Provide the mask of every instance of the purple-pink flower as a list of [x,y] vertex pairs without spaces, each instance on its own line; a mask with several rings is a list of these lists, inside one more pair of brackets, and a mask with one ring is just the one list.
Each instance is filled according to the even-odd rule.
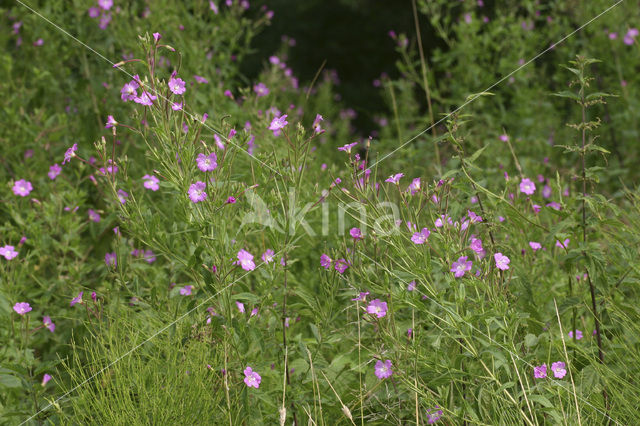
[[417,232],[412,235],[411,240],[413,243],[418,245],[423,244],[426,242],[430,234],[430,231],[426,228],[422,228],[421,232]]
[[78,295],[71,300],[70,305],[71,306],[73,306],[78,303],[82,304],[83,303],[82,299],[83,293],[81,290]]
[[255,264],[253,259],[253,255],[251,255],[247,250],[241,249],[237,254],[238,261],[235,263],[240,265],[243,269],[247,271],[251,271],[255,269]]
[[261,381],[261,377],[257,372],[253,371],[251,367],[247,366],[245,370],[244,371],[245,378],[244,379],[245,384],[249,387],[253,387],[257,389],[259,388]]
[[55,180],[59,174],[60,174],[62,169],[60,165],[56,164],[52,164],[49,169],[48,176],[51,180]]
[[45,373],[43,376],[43,378],[41,384],[44,387],[52,378],[52,376],[48,374]]
[[0,256],[4,256],[6,260],[11,260],[16,257],[18,253],[12,245],[6,245],[2,247],[0,247]]
[[49,331],[53,333],[54,332],[56,327],[55,325],[49,316],[43,316],[43,323],[44,327],[48,329]]
[[453,272],[455,277],[458,278],[464,276],[466,272],[471,270],[472,266],[472,261],[468,261],[468,256],[461,256],[457,261],[453,263],[449,272]]
[[380,360],[377,361],[375,365],[375,374],[380,380],[391,377],[393,373],[392,368],[392,361],[387,359],[383,362]]
[[338,148],[339,151],[343,151],[349,153],[351,152],[351,149],[357,145],[358,145],[358,142],[354,142],[354,143],[344,145],[344,146]]
[[369,314],[376,315],[377,318],[381,318],[387,315],[387,303],[382,301],[378,299],[373,299],[369,304],[366,309]]
[[205,191],[206,187],[205,183],[201,181],[197,181],[197,182],[191,185],[188,191],[188,195],[190,199],[193,203],[197,203],[203,201],[207,198],[207,194]]
[[542,248],[541,244],[538,242],[531,241],[530,243],[529,241],[529,245],[534,252]]
[[495,264],[496,262],[496,267],[501,270],[508,270],[509,268],[510,259],[506,256],[499,252],[494,254]]
[[123,86],[121,90],[121,97],[122,101],[131,101],[137,98],[137,89],[139,88],[139,84],[134,79]]
[[554,377],[557,378],[562,379],[567,373],[566,366],[564,362],[559,361],[557,362],[552,363],[551,369],[554,374]]
[[329,269],[331,268],[332,260],[327,254],[322,254],[320,258],[320,263],[325,269]]
[[384,181],[387,182],[395,184],[399,184],[399,180],[405,175],[402,173],[399,173],[392,175]]
[[157,191],[159,188],[159,179],[153,175],[144,175],[143,178],[144,182],[143,185],[144,187],[153,191]]
[[351,228],[350,233],[351,237],[355,240],[361,240],[364,238],[360,229],[356,227],[353,228]]
[[117,126],[118,123],[112,115],[108,115],[108,117],[107,121],[105,125],[105,128],[111,128],[115,126]]
[[547,374],[547,366],[546,364],[542,364],[542,365],[534,367],[534,377],[537,378],[546,378]]
[[24,197],[28,196],[29,194],[33,189],[32,183],[23,179],[19,179],[21,180],[16,181],[12,189],[15,195],[21,196]]
[[523,178],[520,183],[519,188],[521,192],[527,195],[531,195],[535,192],[536,188],[535,183],[528,178]]
[[146,91],[143,91],[141,95],[138,98],[138,96],[133,99],[136,103],[146,106],[151,106],[153,105],[153,101],[157,99],[157,97],[150,93]]
[[288,116],[289,115],[285,114],[280,117],[274,117],[268,129],[273,131],[275,136],[276,135],[280,133],[278,132],[285,127],[288,123],[286,120]]
[[29,303],[25,302],[18,302],[13,306],[14,311],[20,315],[24,315],[32,310],[32,309]]
[[196,160],[198,168],[203,172],[207,172],[215,170],[218,167],[216,154],[213,152],[208,155],[202,153],[198,154]]
[[100,222],[101,218],[100,214],[94,210],[92,209],[88,209],[88,214],[89,220],[90,220],[97,223]]
[[261,258],[263,261],[264,262],[268,264],[272,262],[274,259],[275,252],[271,249],[267,249],[262,255]]
[[115,252],[108,252],[106,253],[105,254],[105,263],[107,267],[111,267],[115,268],[117,265],[117,256]]
[[[576,340],[580,340],[583,338],[583,334],[581,330],[576,329],[575,332],[575,336]],[[569,331],[568,334],[569,338],[573,338],[574,336],[574,331]]]
[[254,85],[253,89],[256,94],[256,97],[262,97],[268,95],[270,92],[266,85],[261,82],[255,85]]
[[344,259],[339,259],[335,261],[335,266],[334,264],[335,269],[338,273],[343,274],[349,266],[349,263]]
[[172,76],[168,82],[168,86],[171,92],[177,95],[180,95],[186,92],[186,83],[180,78],[179,78]]

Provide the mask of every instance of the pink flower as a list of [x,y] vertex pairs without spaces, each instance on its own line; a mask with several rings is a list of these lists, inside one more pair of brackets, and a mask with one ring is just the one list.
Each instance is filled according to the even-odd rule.
[[268,264],[272,262],[274,259],[275,252],[273,250],[269,249],[268,249],[262,254],[261,258],[263,261],[264,262]]
[[[583,338],[583,334],[582,331],[576,329],[575,332],[575,336],[576,340],[580,340]],[[569,338],[573,338],[574,336],[574,331],[569,331],[568,334]]]
[[180,78],[174,77],[172,76],[168,82],[168,86],[171,92],[177,95],[180,95],[186,92],[186,83]]
[[115,268],[117,265],[117,256],[115,252],[108,252],[106,253],[105,254],[105,264],[107,267],[111,267]]
[[338,148],[339,151],[343,151],[347,153],[351,153],[351,149],[355,146],[358,145],[358,142],[354,142],[354,143],[344,145],[344,146]]
[[324,254],[322,254],[320,258],[320,263],[325,269],[329,269],[331,268],[332,260],[328,255]]
[[382,301],[378,299],[373,299],[369,304],[366,309],[368,314],[376,315],[377,318],[381,318],[387,315],[387,303]]
[[193,203],[197,203],[203,201],[207,198],[207,194],[205,191],[206,187],[205,183],[201,181],[197,181],[197,182],[191,185],[188,191],[188,195],[190,199]]
[[73,306],[78,303],[82,304],[83,303],[82,299],[83,293],[82,290],[76,297],[71,300],[70,305],[71,306]]
[[421,186],[421,182],[420,178],[414,178],[407,188],[407,192],[408,190],[412,196],[413,195],[420,190]]
[[243,249],[242,249],[238,252],[237,256],[238,260],[235,264],[239,264],[242,268],[243,269],[247,271],[251,271],[255,269],[255,264],[253,260],[253,255],[252,255],[247,251]]
[[184,296],[190,296],[192,293],[193,286],[191,285],[187,285],[186,287],[180,288],[179,293]]
[[416,288],[416,283],[415,281],[411,281],[408,285],[407,287],[407,291],[414,291]]
[[350,299],[353,301],[362,301],[362,302],[366,301],[366,296],[370,294],[369,292],[360,292],[358,296],[355,298]]
[[266,85],[263,85],[265,84],[261,82],[255,85],[254,85],[253,89],[256,94],[256,97],[262,97],[268,95],[270,92]]
[[121,189],[120,188],[117,192],[117,196],[119,201],[121,204],[125,204],[129,196],[129,194],[125,191]]
[[117,125],[118,123],[112,115],[108,115],[108,118],[106,123],[105,128],[111,128]]
[[349,266],[349,263],[344,259],[339,259],[335,261],[335,266],[334,264],[335,269],[338,273],[343,274]]
[[52,379],[52,375],[51,377],[50,375],[45,373],[43,376],[43,378],[41,384],[43,387]]
[[121,100],[126,102],[127,101],[131,101],[137,98],[137,89],[139,88],[139,84],[134,80],[124,84],[121,90]]
[[499,138],[502,142],[506,142],[510,139],[509,138],[507,134],[503,134],[499,136]]
[[547,366],[546,364],[542,364],[542,365],[534,367],[534,377],[537,378],[546,378],[547,374]]
[[153,105],[153,101],[157,99],[157,97],[146,91],[143,91],[141,95],[139,97],[135,97],[133,100],[137,103],[146,106],[151,106]]
[[496,267],[501,270],[505,270],[509,269],[509,267],[510,259],[506,256],[499,252],[494,254],[495,264],[496,262]]
[[51,180],[55,180],[59,174],[60,174],[62,169],[60,165],[56,164],[52,165],[51,165],[49,169],[48,176]]
[[194,75],[194,79],[200,84],[207,84],[210,82],[205,78],[203,77],[198,75]]
[[236,305],[240,313],[245,313],[245,308],[244,304],[238,301],[235,301]]
[[387,182],[397,184],[399,184],[399,180],[405,175],[402,173],[398,173],[394,175],[392,175],[384,181]]
[[113,0],[98,0],[98,6],[104,10],[110,10],[110,9],[113,5]]
[[174,102],[176,103],[172,103],[171,106],[172,110],[177,111],[182,110],[183,106],[183,103],[181,102]]
[[554,377],[561,379],[567,374],[566,366],[564,362],[554,362],[551,367],[551,369],[554,373]]
[[208,155],[202,153],[198,154],[196,160],[198,168],[203,172],[213,171],[218,167],[216,154],[213,152]]
[[531,195],[535,192],[536,188],[535,183],[529,179],[527,178],[523,178],[519,186],[521,192],[527,195]]
[[375,374],[378,378],[382,380],[383,379],[388,378],[393,374],[392,367],[392,363],[391,361],[387,359],[384,363],[382,361],[378,360],[375,365]]
[[24,197],[28,196],[29,194],[33,189],[32,183],[23,179],[19,179],[21,180],[16,181],[12,189],[15,195],[21,196]]
[[479,255],[483,253],[484,251],[483,247],[482,246],[482,240],[478,238],[476,238],[472,236],[471,239],[470,248]]
[[245,384],[249,387],[253,387],[257,389],[259,388],[261,381],[261,377],[258,373],[253,371],[251,367],[247,366],[245,370],[244,371],[245,378],[244,379]]
[[542,247],[540,243],[531,241],[529,244],[531,248],[534,252],[538,250]]
[[92,209],[88,209],[88,214],[89,220],[90,220],[97,223],[100,222],[101,218],[99,214],[100,213],[98,213]]
[[325,131],[321,128],[320,124],[324,119],[321,114],[317,114],[312,124],[312,127],[314,131],[314,133],[319,134],[324,132]]
[[412,235],[411,240],[413,243],[418,245],[423,244],[426,242],[430,234],[430,231],[426,228],[422,228],[421,232],[417,232]]
[[289,115],[285,114],[280,117],[274,117],[268,129],[273,131],[274,135],[286,126],[289,123],[285,120],[288,116]]
[[568,238],[563,241],[565,242],[561,242],[558,240],[556,240],[556,244],[555,245],[556,247],[565,248],[565,249],[568,248],[569,242],[570,244],[570,239]]
[[143,185],[144,187],[153,191],[157,191],[159,188],[159,179],[153,175],[144,175],[143,178],[144,181]]
[[547,204],[546,205],[546,206],[558,211],[559,211],[563,208],[562,207],[559,203],[555,202],[551,202]]
[[474,223],[482,222],[483,220],[483,218],[472,211],[468,210],[468,216],[471,222]]
[[160,33],[158,32],[156,32],[152,34],[155,42],[157,43],[162,37]]
[[472,266],[472,261],[468,261],[468,256],[461,256],[457,261],[453,263],[449,272],[453,272],[455,277],[459,278],[465,275],[466,272],[471,270]]
[[49,331],[53,333],[55,330],[55,325],[49,316],[43,316],[43,324],[45,328],[49,329]]
[[18,302],[13,306],[14,311],[20,315],[24,315],[32,310],[32,309],[29,303],[25,302]]
[[4,256],[6,260],[11,260],[16,257],[18,253],[12,245],[6,245],[2,247],[0,247],[0,256]]
[[355,240],[361,240],[364,238],[360,229],[356,227],[353,228],[351,228],[350,233],[351,237]]

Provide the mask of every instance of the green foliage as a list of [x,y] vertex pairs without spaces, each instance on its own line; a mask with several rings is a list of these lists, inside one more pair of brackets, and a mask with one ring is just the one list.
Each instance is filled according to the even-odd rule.
[[[380,85],[389,107],[376,137],[364,141],[351,129],[351,115],[335,98],[335,76],[325,72],[312,82],[298,82],[285,67],[269,62],[254,83],[238,72],[241,61],[251,52],[251,40],[269,19],[264,10],[244,10],[239,1],[213,12],[208,2],[165,1],[114,5],[111,24],[103,31],[80,3],[41,2],[32,7],[94,50],[90,51],[18,4],[3,12],[3,29],[22,21],[18,34],[0,30],[3,107],[1,131],[0,246],[12,245],[19,255],[0,259],[0,417],[2,424],[227,424],[354,424],[425,423],[440,409],[444,424],[633,424],[638,417],[636,376],[640,373],[637,246],[640,242],[640,200],[637,189],[637,113],[634,45],[608,39],[602,28],[623,32],[639,11],[624,3],[509,78],[514,69],[604,9],[607,2],[503,2],[486,12],[465,2],[418,1],[419,8],[447,47],[427,57],[427,92],[412,35],[397,35],[400,79],[383,78]],[[139,87],[157,96],[150,106],[121,101],[120,89],[136,75]],[[56,179],[47,178],[47,167],[61,161],[74,142],[79,148]],[[216,152],[217,168],[204,172],[196,166],[198,156]],[[206,184],[206,198],[195,203],[188,195],[197,181]],[[168,83],[174,74],[187,82],[184,95],[173,94]],[[12,188],[21,178],[33,183],[33,191],[23,198]],[[464,255],[474,266],[459,278],[451,271]],[[244,383],[247,366],[262,376],[258,389]],[[381,380],[375,363],[391,361],[393,375]],[[269,130],[272,120],[287,113],[288,124],[278,133]],[[254,268],[240,262],[243,249],[253,255]],[[13,306],[27,301],[33,310],[21,316]],[[554,362],[565,362],[566,376],[551,371]],[[428,92],[434,111],[433,124],[423,101]],[[375,300],[386,303],[385,315],[374,315]],[[546,378],[534,377],[534,367],[547,364]],[[285,45],[277,58],[302,54]],[[510,258],[509,269],[499,268],[498,253]],[[158,188],[150,189],[145,174],[158,177]],[[42,318],[49,315],[57,327],[50,333]],[[269,94],[261,97],[254,85],[268,86]],[[97,54],[120,61],[115,68]],[[536,191],[521,189],[529,178]],[[398,184],[386,176],[404,173]],[[362,231],[361,239],[348,232],[353,227]],[[104,128],[108,115],[117,123]],[[69,304],[82,291],[82,302]],[[42,385],[44,373],[54,377]]]

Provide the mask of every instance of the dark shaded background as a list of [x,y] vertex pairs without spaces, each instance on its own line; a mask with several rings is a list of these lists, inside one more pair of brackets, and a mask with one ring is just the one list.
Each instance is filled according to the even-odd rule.
[[[383,71],[394,77],[398,75],[395,64],[399,57],[395,50],[395,41],[389,37],[388,32],[393,29],[396,33],[406,33],[411,42],[416,42],[411,0],[262,0],[252,2],[252,8],[264,5],[275,13],[271,24],[251,44],[257,51],[243,62],[243,74],[255,79],[267,57],[277,51],[282,43],[281,38],[284,34],[296,40],[296,46],[291,49],[287,64],[291,67],[303,86],[311,81],[326,58],[325,69],[335,69],[341,82],[336,91],[341,94],[345,107],[351,107],[359,114],[354,123],[359,132],[368,133],[373,127],[372,117],[376,112],[384,110],[384,104],[378,88],[373,87],[372,83]],[[426,56],[435,46],[444,47],[437,39],[425,16],[419,14],[423,44]]]

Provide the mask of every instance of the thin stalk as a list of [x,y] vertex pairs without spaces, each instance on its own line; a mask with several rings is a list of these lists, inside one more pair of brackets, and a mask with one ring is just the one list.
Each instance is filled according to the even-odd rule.
[[[587,241],[586,218],[586,200],[587,194],[586,171],[586,152],[585,148],[586,144],[586,133],[587,129],[586,112],[586,101],[584,92],[585,84],[581,84],[579,93],[580,99],[582,123],[581,130],[581,148],[580,152],[582,171],[582,216],[581,221],[583,246],[586,246]],[[602,344],[600,325],[600,320],[598,315],[595,294],[595,289],[588,268],[585,268],[590,292],[593,314],[595,323],[599,362],[604,365],[604,354]],[[609,411],[608,395],[605,386],[602,392],[605,404],[606,411]],[[586,262],[587,254],[583,249],[582,254]]]
[[425,89],[425,93],[427,101],[429,117],[431,125],[431,129],[434,140],[434,144],[437,168],[439,171],[440,165],[440,155],[437,140],[436,142],[437,135],[432,107],[431,96],[428,82],[426,61],[424,55],[417,11],[416,5],[416,1],[412,0],[412,6],[417,38],[421,63],[421,67],[423,83]]

